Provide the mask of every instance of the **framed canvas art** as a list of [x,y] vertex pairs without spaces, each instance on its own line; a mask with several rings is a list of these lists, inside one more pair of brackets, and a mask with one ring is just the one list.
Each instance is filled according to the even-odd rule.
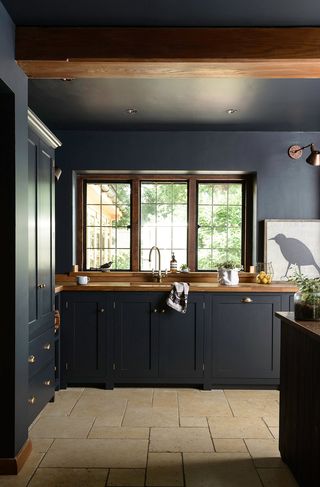
[[264,258],[265,262],[271,262],[274,274],[273,279],[275,281],[287,280],[292,274],[292,270],[291,266],[296,265],[299,271],[303,274],[309,277],[320,277],[320,220],[287,220],[269,219],[265,220],[264,231]]

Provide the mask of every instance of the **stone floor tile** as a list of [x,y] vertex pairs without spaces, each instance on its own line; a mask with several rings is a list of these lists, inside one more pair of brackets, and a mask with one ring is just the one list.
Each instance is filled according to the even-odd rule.
[[246,445],[243,440],[244,439],[231,439],[227,438],[229,439],[215,439],[213,440],[215,451],[221,453],[248,453],[248,451]]
[[187,427],[185,428],[182,427],[178,428],[151,428],[149,452],[209,452],[213,451],[213,447],[208,428],[193,428]]
[[178,414],[178,409],[176,408],[153,407],[137,406],[131,406],[129,404],[126,411],[123,421],[122,426],[145,427],[154,427],[158,426],[169,427],[174,427],[179,425]]
[[85,417],[81,418],[77,417],[65,416],[67,417],[41,417],[33,427],[30,432],[30,437],[33,438],[86,438],[94,422],[95,417]]
[[88,437],[91,438],[100,438],[137,439],[149,439],[149,428],[145,428],[141,427],[140,428],[134,427],[121,427],[97,426],[94,424],[93,428],[92,428]]
[[104,416],[97,416],[94,425],[95,428],[100,427],[121,427],[123,419],[123,414],[121,410],[119,415],[115,412]]
[[260,477],[262,481],[263,487],[299,487],[298,484],[291,473],[288,468],[259,468],[257,470]]
[[263,419],[265,423],[266,423],[268,427],[279,427],[279,415],[274,415],[276,416],[264,416]]
[[211,433],[213,439],[220,438],[224,439],[227,438],[271,438],[272,436],[266,425],[261,418],[241,417],[221,418],[213,417],[209,417],[208,421]]
[[[122,399],[128,401],[132,404],[139,405],[151,406],[153,398],[153,388],[116,388],[112,390],[102,390],[103,397],[110,399],[108,400],[117,399]],[[90,391],[86,388],[84,395],[85,398],[87,394],[92,396],[94,394],[86,391]]]
[[137,487],[144,486],[145,476],[145,469],[111,469],[109,475],[108,479],[107,486],[128,487]]
[[42,462],[41,467],[91,468],[145,468],[146,466],[148,444],[148,440],[118,439],[77,439],[76,441],[69,439],[57,439],[51,447]]
[[190,416],[194,417],[201,416],[232,416],[232,412],[224,394],[220,392],[213,391],[209,391],[206,393],[199,393],[195,395],[179,395],[179,409],[181,416]]
[[279,427],[269,427],[269,429],[275,439],[279,439]]
[[69,415],[79,399],[83,393],[83,388],[75,389],[68,389],[66,390],[61,390],[55,393],[55,401],[51,403],[50,401],[45,407],[41,413],[41,416],[64,416]]
[[186,487],[262,487],[261,481],[249,455],[244,453],[183,453]]
[[113,417],[122,418],[126,408],[127,404],[127,400],[122,398],[113,397],[104,393],[107,391],[98,391],[98,393],[90,395],[91,394],[85,394],[79,400],[72,411],[71,416],[83,417],[85,416],[90,417],[95,416],[95,417],[99,416],[106,417],[110,416]]
[[180,453],[149,453],[148,458],[147,472],[146,485],[149,486],[163,487],[170,486],[168,487],[182,486],[184,485],[182,461],[182,457]]
[[246,398],[254,400],[277,400],[280,394],[279,390],[271,389],[270,390],[264,389],[227,389],[223,391],[228,400],[233,399],[246,399]]
[[155,389],[154,391],[153,402],[153,406],[156,407],[176,407],[178,406],[177,393],[175,390],[169,390]]
[[280,458],[280,454],[278,446],[278,440],[273,438],[271,439],[246,439],[245,442],[257,468],[272,467],[274,468],[285,467],[285,465]]
[[105,487],[108,471],[107,469],[91,469],[53,468],[38,468],[28,487]]
[[36,470],[44,454],[42,453],[37,453],[32,451],[28,459],[21,470],[17,475],[0,475],[0,487],[26,487],[31,478]]
[[51,438],[32,438],[32,451],[36,453],[44,453],[48,451],[54,440]]
[[180,426],[183,427],[208,427],[208,425],[206,417],[200,417],[202,416],[194,417],[189,416],[183,417],[185,416],[180,416]]
[[279,411],[279,405],[277,401],[270,399],[266,399],[262,397],[256,398],[244,397],[246,398],[232,399],[228,398],[228,401],[234,416],[239,417],[257,417],[276,416]]

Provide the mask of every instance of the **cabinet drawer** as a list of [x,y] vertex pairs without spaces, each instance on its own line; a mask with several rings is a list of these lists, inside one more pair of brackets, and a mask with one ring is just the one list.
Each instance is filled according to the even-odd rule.
[[54,395],[55,382],[54,373],[54,363],[52,360],[46,367],[42,369],[35,375],[29,381],[28,408],[28,412],[29,424],[33,421],[47,403]]
[[29,355],[28,359],[29,365],[29,377],[31,377],[39,371],[43,367],[54,359],[54,328],[52,327],[36,338],[29,342]]

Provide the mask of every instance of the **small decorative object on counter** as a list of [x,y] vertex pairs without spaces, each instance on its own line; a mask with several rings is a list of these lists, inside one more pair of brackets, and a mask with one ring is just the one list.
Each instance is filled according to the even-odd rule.
[[72,268],[72,272],[78,272],[79,270],[79,266],[77,265],[73,265]]
[[294,295],[294,310],[295,320],[308,321],[320,321],[320,278],[310,278],[302,274],[295,268],[293,275],[288,280],[295,283],[299,289]]
[[273,271],[273,267],[271,262],[258,262],[256,265],[256,273],[257,271],[256,282],[259,284],[270,284],[272,281],[273,276],[274,272]]
[[190,270],[187,264],[181,264],[180,269],[181,272],[189,272]]
[[239,284],[239,272],[242,268],[242,266],[234,261],[226,261],[221,263],[216,264],[218,271],[218,282],[222,285],[235,286]]
[[112,265],[113,262],[111,260],[110,262],[103,264],[100,266],[100,270],[103,271],[110,271],[110,269]]
[[176,261],[174,253],[172,253],[172,257],[170,263],[170,272],[177,272],[177,259]]

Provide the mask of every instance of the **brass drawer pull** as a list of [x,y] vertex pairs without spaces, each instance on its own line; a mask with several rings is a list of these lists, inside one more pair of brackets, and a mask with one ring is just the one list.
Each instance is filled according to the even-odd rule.
[[34,355],[30,355],[28,358],[28,363],[31,364],[36,362],[36,357]]
[[46,380],[42,383],[46,386],[50,386],[51,384],[51,380]]
[[250,297],[246,297],[242,299],[241,302],[244,303],[252,303],[253,301]]
[[28,403],[31,405],[35,404],[36,400],[36,398],[37,397],[33,396],[32,397],[28,399]]
[[46,343],[43,347],[44,350],[50,350],[51,348],[51,344],[50,343]]

